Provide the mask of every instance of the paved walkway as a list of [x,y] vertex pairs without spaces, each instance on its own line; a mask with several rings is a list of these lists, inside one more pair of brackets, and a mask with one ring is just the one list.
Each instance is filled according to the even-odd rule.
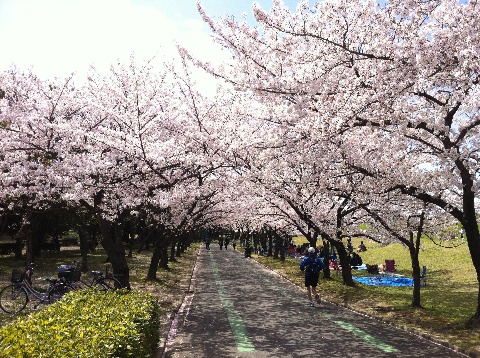
[[163,357],[204,357],[208,358],[237,357],[388,357],[466,357],[429,341],[337,306],[324,302],[318,307],[308,307],[305,292],[255,262],[232,250],[220,251],[217,244],[210,251],[201,248],[192,282],[192,290],[186,298],[174,323]]

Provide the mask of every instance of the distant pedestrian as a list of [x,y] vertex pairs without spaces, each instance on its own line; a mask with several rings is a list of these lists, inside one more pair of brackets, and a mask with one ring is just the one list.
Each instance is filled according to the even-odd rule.
[[253,249],[250,244],[251,243],[247,242],[247,246],[245,248],[244,254],[245,258],[251,258],[252,251]]
[[229,239],[227,236],[225,239],[225,240],[224,244],[225,248],[226,251],[230,240]]
[[307,296],[310,303],[310,306],[314,307],[313,296],[319,305],[321,301],[319,293],[316,290],[318,284],[320,272],[323,270],[324,266],[323,262],[317,255],[316,251],[314,247],[310,247],[307,251],[308,251],[308,255],[304,257],[304,258],[300,264],[300,270],[305,272],[305,286],[307,290]]
[[234,238],[232,242],[232,246],[235,251],[236,249],[237,241],[238,240]]
[[222,250],[224,241],[223,242],[223,237],[220,237],[218,241],[219,246],[220,250]]
[[210,247],[211,239],[212,238],[208,237],[205,239],[206,246],[206,250],[210,250]]

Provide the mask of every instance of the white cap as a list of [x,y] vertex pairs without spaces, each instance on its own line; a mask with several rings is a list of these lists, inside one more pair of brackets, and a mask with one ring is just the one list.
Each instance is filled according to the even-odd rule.
[[315,253],[315,248],[313,247],[309,247],[308,250],[309,253]]

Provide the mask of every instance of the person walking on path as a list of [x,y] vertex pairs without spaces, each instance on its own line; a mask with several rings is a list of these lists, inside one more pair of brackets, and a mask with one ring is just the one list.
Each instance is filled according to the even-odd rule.
[[212,238],[208,237],[205,239],[206,246],[206,250],[210,250],[210,247],[211,239]]
[[300,264],[300,270],[305,272],[305,286],[307,290],[307,296],[310,303],[310,306],[314,307],[313,296],[319,305],[321,301],[319,293],[315,290],[318,284],[320,272],[324,269],[324,264],[322,260],[317,256],[314,246],[307,249],[308,255],[304,257],[304,258]]

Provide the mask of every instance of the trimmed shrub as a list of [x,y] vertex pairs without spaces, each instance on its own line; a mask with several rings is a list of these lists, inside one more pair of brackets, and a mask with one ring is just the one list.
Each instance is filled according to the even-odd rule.
[[121,289],[104,292],[92,290],[77,291],[67,295],[61,300],[39,312],[34,313],[23,319],[19,319],[0,329],[0,357],[47,357],[51,358],[78,357],[151,357],[155,355],[159,337],[159,307],[157,299],[146,293]]

